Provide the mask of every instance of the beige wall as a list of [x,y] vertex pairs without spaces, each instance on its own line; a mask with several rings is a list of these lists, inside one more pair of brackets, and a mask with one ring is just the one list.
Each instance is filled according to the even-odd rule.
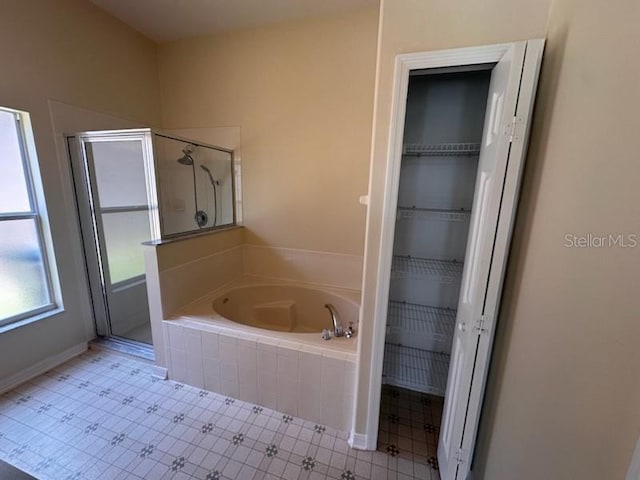
[[[638,321],[640,265],[637,248],[565,249],[565,234],[638,234],[640,197],[637,181],[640,171],[633,148],[640,122],[632,113],[640,101],[640,72],[635,46],[639,41],[640,4],[632,0],[623,0],[605,5],[597,1],[556,0],[549,18],[548,38],[520,207],[518,214],[474,467],[474,478],[491,480],[624,478],[640,428],[640,354],[640,325]],[[478,12],[467,2],[418,2],[397,0],[383,2],[370,189],[372,200],[369,217],[366,288],[371,292],[379,238],[385,154],[388,141],[393,55],[400,53],[506,41],[545,36],[548,2],[483,2]],[[367,330],[361,327],[364,374],[368,363]],[[364,322],[372,316],[373,299],[365,294],[363,306]],[[365,420],[364,398],[359,397],[358,430]],[[362,374],[358,391],[368,379]]]
[[420,2],[413,0],[383,0],[381,10],[373,137],[369,185],[370,203],[367,221],[367,250],[365,254],[365,272],[363,282],[363,297],[361,317],[361,354],[358,388],[356,433],[364,433],[367,416],[376,413],[367,411],[369,377],[372,354],[372,320],[375,309],[376,274],[378,263],[386,168],[395,56],[404,53],[506,42],[531,38],[544,37],[550,0],[529,1],[497,0],[488,0],[481,2],[470,2],[462,0],[435,0],[427,2]]
[[34,0],[3,0],[0,5],[0,105],[30,111],[50,218],[65,310],[62,314],[1,334],[0,339],[0,378],[5,378],[88,339],[86,281],[80,268],[82,261],[78,238],[72,238],[70,226],[76,222],[72,193],[68,176],[67,159],[57,156],[56,145],[62,139],[55,135],[53,119],[71,118],[62,114],[60,101],[95,111],[101,111],[139,123],[156,124],[160,123],[158,86],[155,45],[85,0],[38,1]]
[[365,210],[358,202],[358,197],[366,192],[370,144],[377,23],[377,7],[335,17],[298,21],[164,44],[159,47],[159,62],[164,128],[239,126],[242,134],[244,223],[247,229],[246,242],[252,244],[362,255],[365,217]]
[[640,431],[640,294],[640,258],[638,248],[565,249],[565,234],[640,234],[640,165],[635,149],[640,123],[635,111],[640,103],[640,64],[638,60],[640,5],[636,0],[599,1],[555,0],[550,17],[548,37],[525,177],[488,388],[484,420],[481,425],[478,458],[478,479],[623,479]]

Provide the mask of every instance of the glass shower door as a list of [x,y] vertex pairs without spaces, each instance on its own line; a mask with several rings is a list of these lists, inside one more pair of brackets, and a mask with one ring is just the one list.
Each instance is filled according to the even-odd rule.
[[143,252],[141,243],[154,238],[150,215],[152,207],[149,201],[147,177],[150,163],[148,143],[148,136],[138,135],[115,137],[93,137],[89,134],[76,140],[69,139],[70,144],[79,142],[74,167],[74,178],[79,201],[79,209],[98,335],[110,337],[118,337],[148,344],[152,343],[145,276]]

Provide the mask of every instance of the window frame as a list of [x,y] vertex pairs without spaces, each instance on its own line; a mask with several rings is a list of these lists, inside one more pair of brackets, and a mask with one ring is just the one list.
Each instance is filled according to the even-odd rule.
[[56,291],[53,280],[54,273],[51,248],[47,241],[44,230],[43,219],[46,215],[44,204],[39,197],[39,192],[36,188],[34,170],[38,169],[37,160],[31,136],[29,113],[1,106],[0,111],[11,114],[14,118],[23,171],[29,202],[30,211],[0,213],[0,222],[16,220],[33,220],[37,235],[39,251],[42,259],[45,286],[48,297],[48,303],[5,318],[0,318],[0,332],[18,322],[33,318],[58,308]]

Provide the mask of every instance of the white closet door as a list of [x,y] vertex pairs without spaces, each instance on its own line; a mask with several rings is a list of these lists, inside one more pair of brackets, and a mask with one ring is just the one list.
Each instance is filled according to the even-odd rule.
[[[472,212],[455,332],[452,350],[438,450],[439,467],[442,480],[466,479],[469,473],[490,354],[490,343],[492,339],[517,192],[526,137],[542,47],[542,41],[514,42],[492,70]],[[517,117],[516,128],[512,127]]]

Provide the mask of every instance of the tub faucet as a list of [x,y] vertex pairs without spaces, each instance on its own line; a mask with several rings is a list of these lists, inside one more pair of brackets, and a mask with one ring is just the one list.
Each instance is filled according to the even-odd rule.
[[344,329],[341,321],[335,308],[330,304],[325,304],[325,308],[329,310],[332,320],[334,329],[334,336],[339,337],[344,336]]

